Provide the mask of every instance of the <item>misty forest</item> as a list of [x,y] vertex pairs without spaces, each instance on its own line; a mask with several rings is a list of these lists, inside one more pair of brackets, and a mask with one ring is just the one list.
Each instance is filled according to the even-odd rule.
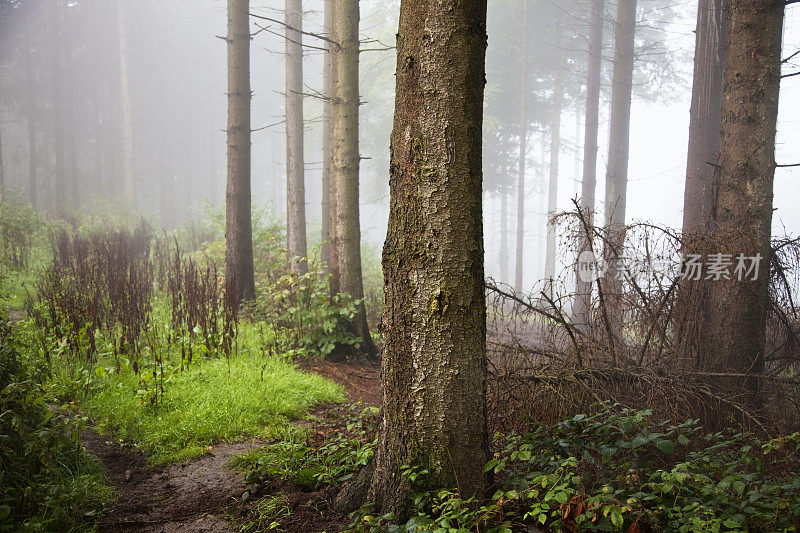
[[800,211],[800,0],[0,0],[0,531],[474,533],[613,531],[626,532],[800,532]]

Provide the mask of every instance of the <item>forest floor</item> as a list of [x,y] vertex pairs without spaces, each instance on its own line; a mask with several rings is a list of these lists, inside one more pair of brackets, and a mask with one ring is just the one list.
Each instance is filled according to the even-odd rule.
[[[116,491],[116,502],[100,520],[99,532],[131,531],[156,533],[189,532],[222,532],[232,530],[231,518],[244,517],[248,507],[240,499],[247,486],[243,474],[229,466],[230,458],[265,445],[265,441],[253,440],[221,444],[211,447],[208,453],[198,458],[169,465],[151,466],[142,453],[108,440],[92,429],[86,429],[81,437],[84,447],[102,462]],[[291,482],[279,482],[268,488],[268,493],[279,493],[287,499],[286,504],[294,510],[290,519],[281,522],[286,531],[309,532],[328,530],[333,531],[346,523],[346,518],[329,512],[328,506],[336,487],[314,492],[295,487]],[[334,363],[314,360],[298,365],[306,371],[317,373],[345,387],[349,403],[362,402],[368,406],[380,406],[380,366],[350,362]],[[311,420],[325,418],[337,408],[331,404],[318,406],[310,412]],[[294,424],[314,429],[312,421],[302,420]]]

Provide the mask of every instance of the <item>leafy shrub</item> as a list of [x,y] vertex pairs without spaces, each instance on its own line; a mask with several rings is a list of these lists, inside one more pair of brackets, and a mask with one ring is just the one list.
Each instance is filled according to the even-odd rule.
[[5,325],[0,325],[6,332],[0,334],[0,449],[0,530],[28,530],[65,531],[85,528],[110,497],[110,489],[106,486],[101,466],[81,448],[79,440],[81,427],[77,422],[61,420],[49,409],[37,383],[22,376],[27,373]]
[[351,406],[349,411],[345,416],[345,428],[343,432],[336,431],[331,438],[320,442],[319,435],[296,428],[289,432],[283,440],[236,457],[231,463],[235,466],[248,471],[246,479],[250,485],[243,498],[247,500],[270,480],[275,478],[289,480],[298,485],[317,488],[323,485],[339,483],[349,480],[357,470],[366,465],[373,456],[378,409],[370,407],[360,409],[356,406]]
[[292,355],[326,357],[338,346],[358,346],[361,340],[353,334],[349,325],[350,321],[355,314],[358,302],[345,294],[330,295],[329,277],[316,262],[310,262],[308,272],[300,276],[290,271],[269,285],[258,296],[253,312],[258,318],[275,326],[280,332],[275,341],[275,350]]
[[531,433],[497,438],[495,455],[485,467],[496,476],[494,496],[483,502],[462,499],[456,490],[428,487],[425,470],[407,466],[403,476],[417,489],[411,500],[417,514],[400,529],[391,516],[376,518],[366,508],[354,515],[353,531],[391,531],[504,532],[541,525],[552,531],[663,531],[674,532],[729,531],[795,531],[800,525],[800,480],[796,474],[800,456],[800,435],[796,434],[764,442],[745,434],[701,434],[697,420],[679,424],[652,421],[650,412],[606,408],[592,416],[580,415],[552,426],[540,425]]

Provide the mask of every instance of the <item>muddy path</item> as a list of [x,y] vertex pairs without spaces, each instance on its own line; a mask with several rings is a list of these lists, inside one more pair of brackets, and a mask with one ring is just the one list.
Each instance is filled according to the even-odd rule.
[[[101,436],[91,428],[82,433],[82,445],[104,464],[110,481],[115,488],[116,501],[100,520],[98,527],[99,532],[136,532],[159,533],[186,532],[225,532],[233,530],[227,517],[242,515],[241,495],[247,489],[244,476],[227,465],[229,460],[234,456],[262,446],[266,442],[257,440],[220,444],[211,448],[207,454],[199,458],[165,466],[150,466],[144,455],[132,449],[121,446],[110,437]],[[380,372],[378,366],[316,361],[299,365],[307,371],[318,373],[345,386],[349,402],[363,401],[367,405],[380,405]],[[287,530],[308,532],[328,529],[336,523],[337,518],[329,516],[323,510],[332,494],[328,491],[309,494],[285,484],[273,488],[297,503],[291,507],[303,510]],[[321,406],[311,411],[314,416],[325,418],[325,412],[336,406]],[[316,506],[320,511],[310,512]]]
[[246,488],[243,474],[230,468],[227,464],[231,457],[258,447],[264,442],[250,441],[214,446],[206,456],[167,466],[150,466],[143,455],[107,439],[91,429],[86,429],[81,437],[84,447],[104,464],[111,482],[116,490],[116,502],[100,521],[99,531],[116,532],[120,531],[163,532],[220,532],[229,530],[225,514]]

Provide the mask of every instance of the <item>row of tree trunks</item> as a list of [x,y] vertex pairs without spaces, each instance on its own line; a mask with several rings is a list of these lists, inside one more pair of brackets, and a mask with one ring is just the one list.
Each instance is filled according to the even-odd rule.
[[228,71],[227,172],[226,207],[226,275],[227,290],[233,290],[239,300],[251,299],[255,293],[252,238],[251,201],[251,124],[250,49],[249,0],[228,0],[228,32],[227,39]]
[[286,225],[287,229],[287,247],[292,269],[299,276],[307,272],[307,254],[304,161],[303,71],[302,0],[285,0],[285,31],[286,79],[285,90],[287,203]]

